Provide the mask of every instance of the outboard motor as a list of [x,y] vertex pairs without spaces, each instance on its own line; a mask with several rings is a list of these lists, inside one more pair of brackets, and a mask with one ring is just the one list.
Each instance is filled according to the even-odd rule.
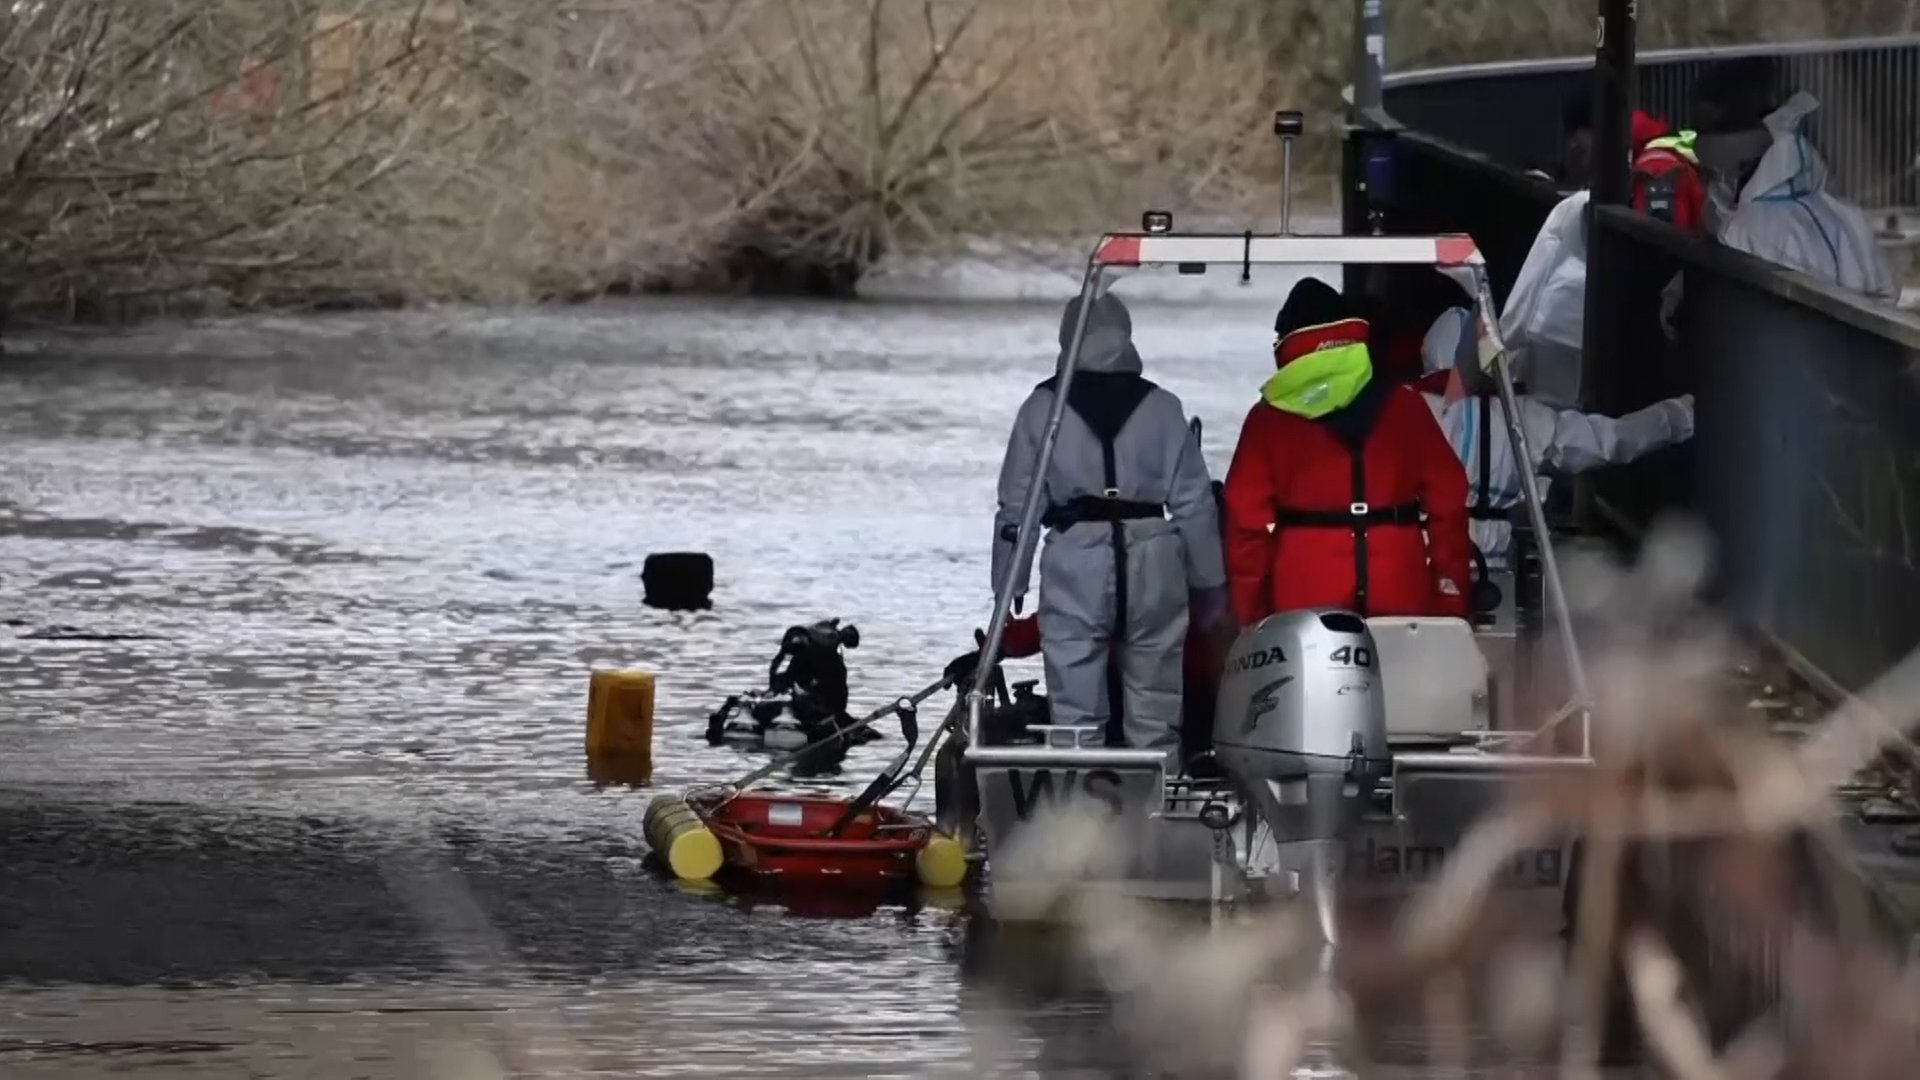
[[1228,653],[1215,716],[1214,749],[1223,772],[1270,824],[1277,844],[1338,838],[1365,813],[1379,784],[1390,771],[1383,693],[1378,679],[1373,638],[1364,620],[1353,613],[1335,610],[1302,610],[1274,614],[1243,632]]

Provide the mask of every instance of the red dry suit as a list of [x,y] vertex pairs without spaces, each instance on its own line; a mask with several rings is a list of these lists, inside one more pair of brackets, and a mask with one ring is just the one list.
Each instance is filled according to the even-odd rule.
[[1707,198],[1706,184],[1692,149],[1693,132],[1672,133],[1666,122],[1636,109],[1631,116],[1632,173],[1631,206],[1637,211],[1667,222],[1688,233],[1698,236],[1706,233],[1705,213]]
[[[1470,553],[1465,472],[1418,390],[1373,377],[1365,353],[1366,323],[1343,316],[1346,302],[1328,287],[1310,278],[1295,289],[1275,328],[1283,336],[1274,353],[1281,372],[1304,359],[1330,372],[1327,383],[1349,403],[1309,419],[1316,385],[1274,377],[1246,418],[1224,485],[1226,557],[1232,605],[1244,627],[1278,611],[1315,607],[1337,607],[1368,615],[1467,615]],[[1339,356],[1347,361],[1344,370],[1330,367]]]
[[1012,618],[1007,622],[1003,636],[1001,650],[1004,657],[1010,659],[1023,659],[1038,655],[1041,651],[1041,642],[1037,616],[1030,616],[1023,618]]

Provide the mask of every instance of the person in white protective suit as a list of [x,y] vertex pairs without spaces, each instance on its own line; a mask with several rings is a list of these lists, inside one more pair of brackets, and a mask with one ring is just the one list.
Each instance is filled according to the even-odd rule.
[[1569,195],[1554,207],[1539,231],[1508,296],[1500,318],[1501,333],[1512,368],[1525,377],[1529,392],[1545,404],[1570,408],[1578,405],[1581,384],[1587,249],[1585,216],[1590,194],[1585,189]]
[[[1094,299],[1052,461],[1045,477],[1034,476],[1058,377],[1039,383],[1017,412],[1000,476],[992,564],[994,585],[999,586],[1015,554],[1020,515],[1031,484],[1042,483],[1045,535],[1040,557],[1039,632],[1053,724],[1104,725],[1108,743],[1164,751],[1177,767],[1183,685],[1181,668],[1190,615],[1208,625],[1224,618],[1226,598],[1222,548],[1212,482],[1179,398],[1144,378],[1140,358],[1132,344],[1130,314],[1118,298],[1106,294]],[[1081,304],[1077,296],[1064,310],[1059,335],[1062,358],[1070,344]],[[1012,587],[1016,613],[1028,587],[1030,566],[1020,566]]]
[[[1479,368],[1474,318],[1466,307],[1444,311],[1431,327],[1423,343],[1423,365],[1430,376],[1440,372],[1454,372],[1447,394],[1428,390],[1424,395],[1467,473],[1471,538],[1492,569],[1508,565],[1513,509],[1524,500],[1506,425],[1506,412],[1491,375]],[[1540,473],[1573,474],[1632,461],[1652,451],[1689,440],[1695,431],[1692,395],[1668,399],[1618,418],[1551,406],[1526,393],[1515,397],[1543,499],[1550,481]]]
[[1829,168],[1803,131],[1804,120],[1820,106],[1812,95],[1800,91],[1766,115],[1759,125],[1731,131],[1701,132],[1696,141],[1696,153],[1709,175],[1709,216],[1720,243],[1840,287],[1895,302],[1901,292],[1867,218],[1858,206],[1826,190]]
[[[1724,245],[1878,299],[1897,301],[1901,291],[1860,208],[1826,190],[1827,165],[1802,131],[1805,118],[1818,108],[1818,101],[1804,92],[1794,94],[1784,105],[1761,112],[1765,88],[1702,86],[1696,109],[1716,115],[1698,131],[1692,149],[1709,179],[1707,217],[1710,232]],[[1511,363],[1541,402],[1563,407],[1578,406],[1581,382],[1587,246],[1585,233],[1588,191],[1571,193],[1550,212],[1526,258],[1501,313],[1501,329]],[[1669,327],[1681,296],[1682,280],[1677,274],[1663,294],[1661,318]]]

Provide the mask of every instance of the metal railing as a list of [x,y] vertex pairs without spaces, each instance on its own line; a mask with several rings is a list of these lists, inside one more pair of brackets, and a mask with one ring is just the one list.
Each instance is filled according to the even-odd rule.
[[[1600,292],[1587,318],[1609,326],[1586,359],[1588,406],[1614,416],[1681,392],[1695,394],[1697,425],[1693,441],[1591,476],[1599,518],[1630,538],[1671,510],[1703,518],[1715,539],[1715,600],[1744,628],[1760,632],[1821,693],[1832,698],[1865,686],[1920,645],[1920,318],[1699,239],[1619,207],[1598,207],[1589,221],[1588,290]],[[1564,101],[1590,90],[1591,58],[1421,72],[1387,78],[1381,110],[1364,112],[1350,133],[1343,174],[1346,227],[1410,233],[1461,230],[1477,237],[1502,300],[1536,232],[1561,195],[1554,184],[1524,174],[1530,168],[1552,171],[1562,158]],[[1837,187],[1870,208],[1920,207],[1920,38],[1642,54],[1635,82],[1639,106],[1684,126],[1688,89],[1707,62],[1740,55],[1773,55],[1784,88],[1805,89],[1823,101],[1812,134],[1830,160]],[[1729,1034],[1780,1001],[1777,939],[1734,935],[1698,913],[1714,909],[1711,888],[1676,917],[1689,968],[1732,991],[1710,1008]],[[1684,291],[1675,326],[1661,325],[1661,292],[1678,274]]]
[[[1670,509],[1704,517],[1717,541],[1720,596],[1731,613],[1773,639],[1829,686],[1854,690],[1920,644],[1920,376],[1920,319],[1668,228],[1620,208],[1599,208],[1588,231],[1590,290],[1599,289],[1609,333],[1587,360],[1588,406],[1616,415],[1678,393],[1695,393],[1699,421],[1694,441],[1595,477],[1596,504],[1617,521],[1642,528]],[[1591,58],[1466,67],[1389,76],[1382,110],[1354,130],[1347,164],[1348,224],[1406,233],[1464,230],[1478,239],[1502,299],[1559,191],[1523,170],[1553,168],[1561,157],[1564,102],[1590,89]],[[1830,158],[1837,185],[1870,207],[1920,206],[1920,37],[1642,54],[1636,80],[1639,105],[1685,125],[1688,87],[1707,63],[1755,54],[1774,57],[1783,86],[1814,92],[1824,103],[1813,135]],[[1685,298],[1672,333],[1660,325],[1660,291],[1681,273]]]
[[[1920,207],[1920,35],[1791,44],[1642,52],[1636,60],[1635,104],[1681,128],[1691,121],[1687,91],[1707,64],[1726,59],[1755,56],[1774,58],[1781,91],[1806,90],[1820,99],[1823,108],[1809,120],[1808,132],[1830,161],[1834,188],[1871,209]],[[1592,57],[1459,66],[1396,74],[1385,78],[1384,110],[1405,127],[1475,150],[1510,168],[1555,171],[1562,158],[1564,103],[1590,91]]]
[[[1687,509],[1703,517],[1715,537],[1717,590],[1722,608],[1783,646],[1796,659],[1842,689],[1857,690],[1920,645],[1920,378],[1920,318],[1711,243],[1701,243],[1622,207],[1601,207],[1588,234],[1593,263],[1614,267],[1602,301],[1604,316],[1624,328],[1620,342],[1597,374],[1594,405],[1615,415],[1679,392],[1695,393],[1698,414],[1694,444],[1604,477],[1599,494],[1638,525],[1669,509]],[[1658,292],[1678,272],[1686,295],[1671,340],[1660,326]]]
[[[1920,376],[1920,319],[1732,251],[1698,241],[1621,208],[1600,208],[1589,233],[1589,267],[1609,267],[1587,286],[1604,290],[1606,317],[1617,330],[1606,355],[1588,358],[1589,406],[1615,415],[1679,393],[1696,393],[1700,420],[1694,441],[1594,477],[1596,494],[1614,517],[1642,528],[1669,510],[1688,510],[1706,519],[1720,550],[1719,584],[1726,606],[1841,688],[1854,689],[1920,644]],[[1540,224],[1558,197],[1551,185],[1526,178],[1481,155],[1419,132],[1374,129],[1366,137],[1386,140],[1395,159],[1391,184],[1365,192],[1381,206],[1386,232],[1467,231],[1481,241],[1497,291],[1504,293]],[[1660,291],[1682,273],[1685,300],[1672,338],[1660,325]]]

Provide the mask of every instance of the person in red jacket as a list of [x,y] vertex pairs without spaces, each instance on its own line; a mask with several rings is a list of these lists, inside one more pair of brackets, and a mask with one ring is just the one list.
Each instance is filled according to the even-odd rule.
[[1417,389],[1375,378],[1366,345],[1369,329],[1338,292],[1310,277],[1294,287],[1276,320],[1275,372],[1245,420],[1224,485],[1226,556],[1232,606],[1240,624],[1247,627],[1277,611],[1318,607],[1343,608],[1364,615],[1466,615],[1470,549],[1465,472]]
[[[1655,217],[1699,237],[1707,233],[1705,214],[1708,187],[1693,150],[1694,133],[1690,131],[1673,132],[1664,120],[1636,109],[1630,116],[1631,205],[1636,211]],[[1562,119],[1568,136],[1570,166],[1562,176],[1568,186],[1584,188],[1588,183],[1587,159],[1590,153],[1592,130],[1590,97],[1584,90],[1568,100]]]
[[1633,149],[1631,203],[1634,209],[1698,237],[1706,234],[1707,185],[1693,150],[1694,132],[1672,132],[1664,121],[1636,109],[1631,116],[1631,142]]

